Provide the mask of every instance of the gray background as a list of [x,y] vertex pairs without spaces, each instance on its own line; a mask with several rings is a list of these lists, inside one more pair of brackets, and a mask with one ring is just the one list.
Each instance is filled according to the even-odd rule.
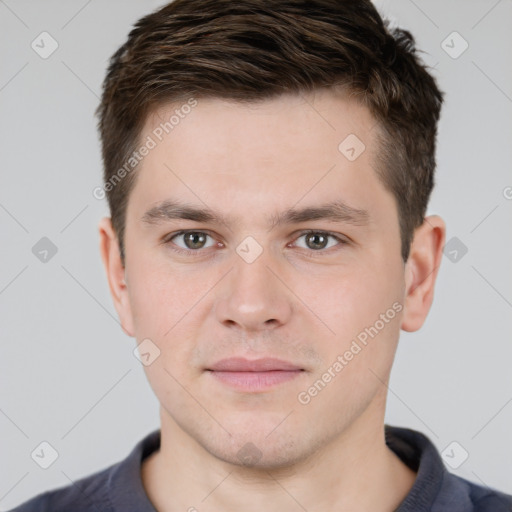
[[[135,341],[122,332],[111,300],[98,249],[97,222],[108,213],[106,202],[95,199],[91,191],[101,183],[101,162],[94,113],[109,56],[121,45],[134,21],[164,3],[155,1],[26,1],[0,0],[0,138],[1,142],[0,233],[1,258],[0,273],[1,352],[0,357],[0,510],[7,510],[39,492],[67,484],[124,458],[140,438],[159,426],[158,404],[134,355]],[[457,252],[443,258],[433,307],[420,333],[403,333],[390,385],[387,423],[423,430],[441,451],[454,442],[447,452],[453,465],[466,450],[470,456],[453,472],[474,481],[512,493],[512,381],[510,363],[512,356],[512,230],[512,172],[512,2],[508,0],[454,1],[398,0],[377,3],[382,13],[413,33],[447,96],[439,135],[437,184],[428,213],[439,213],[447,222],[448,238]],[[43,440],[49,442],[59,453],[57,460],[45,471],[30,456]],[[48,31],[60,46],[44,60],[30,46],[42,31]],[[50,238],[58,252],[43,263],[31,251],[42,237]],[[458,58],[464,43],[454,30],[470,45]]]

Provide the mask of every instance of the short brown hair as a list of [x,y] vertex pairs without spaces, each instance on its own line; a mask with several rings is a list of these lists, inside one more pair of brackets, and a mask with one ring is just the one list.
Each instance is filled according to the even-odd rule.
[[140,142],[139,137],[147,116],[153,109],[167,102],[185,101],[190,98],[211,97],[247,102],[269,99],[284,93],[306,93],[318,88],[342,86],[369,108],[378,123],[381,132],[377,172],[383,184],[396,198],[400,226],[402,259],[407,261],[415,228],[423,222],[434,181],[436,132],[443,96],[425,65],[419,60],[412,35],[403,29],[390,29],[369,0],[177,0],[142,18],[135,24],[126,41],[112,56],[104,83],[101,102],[96,112],[101,139],[106,190],[114,229],[118,238],[122,261],[124,266],[124,235],[127,201],[137,173],[122,173],[123,179],[112,181]]

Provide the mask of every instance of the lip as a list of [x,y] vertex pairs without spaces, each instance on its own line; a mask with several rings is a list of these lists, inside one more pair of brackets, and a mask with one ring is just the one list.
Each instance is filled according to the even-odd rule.
[[249,392],[262,392],[268,390],[295,379],[303,373],[304,369],[290,362],[274,358],[262,358],[254,360],[250,360],[243,358],[230,358],[221,360],[206,369],[215,379],[223,384],[240,391]]
[[220,360],[207,369],[212,371],[235,372],[256,372],[279,371],[287,371],[302,370],[302,368],[290,362],[274,358],[261,358],[253,360],[249,360],[241,357],[234,357]]

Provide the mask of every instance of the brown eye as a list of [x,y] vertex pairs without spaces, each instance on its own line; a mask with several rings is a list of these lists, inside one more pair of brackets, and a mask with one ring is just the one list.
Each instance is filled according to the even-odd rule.
[[343,245],[347,243],[342,239],[331,233],[320,231],[309,231],[301,234],[297,240],[304,239],[304,243],[297,245],[302,248],[307,249],[314,251],[321,251],[332,247],[338,245]]
[[204,233],[196,232],[190,232],[183,235],[183,239],[187,248],[192,249],[198,249],[203,248],[206,242],[206,236]]
[[328,242],[328,236],[321,233],[308,233],[305,238],[306,244],[309,248],[316,250],[325,248]]
[[184,250],[195,251],[214,245],[215,241],[213,241],[208,245],[206,245],[208,238],[213,238],[205,232],[195,231],[185,231],[176,234],[167,240],[168,242],[172,242],[179,248]]

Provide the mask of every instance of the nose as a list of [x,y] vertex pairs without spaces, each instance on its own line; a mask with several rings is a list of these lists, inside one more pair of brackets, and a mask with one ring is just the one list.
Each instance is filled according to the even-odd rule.
[[277,278],[281,274],[277,264],[265,250],[255,261],[248,263],[236,254],[234,256],[234,268],[222,281],[215,307],[215,313],[218,321],[228,327],[233,328],[238,328],[245,331],[259,331],[277,328],[289,322],[293,308],[291,295],[281,280],[285,281],[284,276]]

